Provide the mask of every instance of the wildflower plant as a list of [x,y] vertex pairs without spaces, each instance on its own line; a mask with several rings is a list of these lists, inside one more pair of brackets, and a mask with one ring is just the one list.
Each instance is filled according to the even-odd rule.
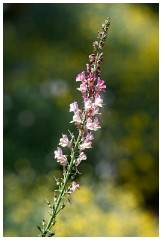
[[[102,50],[106,40],[108,31],[110,24],[110,20],[111,19],[107,18],[102,25],[102,30],[98,32],[98,38],[93,44],[93,53],[89,57],[89,63],[86,64],[86,71],[83,71],[77,75],[76,82],[80,82],[80,86],[76,89],[81,92],[83,100],[83,108],[79,107],[78,103],[76,102],[71,103],[69,112],[73,113],[72,121],[69,123],[73,123],[76,126],[77,132],[76,134],[72,133],[69,130],[69,135],[63,134],[60,140],[57,148],[54,152],[54,157],[57,161],[63,168],[63,176],[60,180],[55,178],[58,189],[55,190],[53,203],[46,199],[48,207],[50,208],[50,217],[47,223],[42,219],[42,226],[37,226],[40,232],[39,236],[44,237],[50,237],[56,235],[51,229],[55,224],[57,215],[65,206],[68,201],[70,202],[70,197],[75,190],[79,188],[79,184],[74,181],[75,177],[79,174],[78,167],[81,163],[83,161],[87,159],[87,157],[84,151],[88,148],[92,148],[92,142],[94,138],[93,133],[94,132],[101,128],[99,120],[97,116],[101,114],[99,109],[103,107],[103,100],[99,94],[106,91],[106,86],[105,81],[101,79],[101,64],[103,61],[103,54]],[[65,147],[69,149],[69,155],[64,155],[63,150]]]

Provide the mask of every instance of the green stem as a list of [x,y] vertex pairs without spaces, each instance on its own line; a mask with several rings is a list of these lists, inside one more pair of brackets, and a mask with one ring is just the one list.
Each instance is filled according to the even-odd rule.
[[70,174],[74,163],[76,151],[77,151],[79,143],[81,139],[83,127],[85,123],[86,117],[84,112],[83,115],[83,120],[81,126],[81,130],[80,128],[78,136],[77,138],[77,142],[76,140],[75,145],[72,151],[70,165],[69,163],[68,169],[65,176],[64,177],[62,186],[55,204],[53,210],[53,212],[45,229],[41,235],[45,237],[48,232],[53,225],[54,225],[53,222],[55,222],[56,214],[57,216],[57,211],[59,207],[61,200],[65,193],[65,189],[68,182],[70,178],[69,177]]

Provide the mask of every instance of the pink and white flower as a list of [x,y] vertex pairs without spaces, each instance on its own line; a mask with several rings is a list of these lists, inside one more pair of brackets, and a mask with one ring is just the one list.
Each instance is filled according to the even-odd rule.
[[[93,76],[91,75],[93,74],[90,74],[87,79],[87,80],[89,87],[92,87],[94,83],[94,79],[95,80]],[[91,70],[92,72],[92,69]]]
[[88,112],[88,116],[95,116],[97,114],[102,114],[100,113],[99,112],[99,108],[94,102],[92,105],[92,109]]
[[100,124],[98,118],[95,118],[94,121],[94,123],[91,118],[88,118],[87,121],[86,125],[87,129],[95,131],[99,129],[100,127],[101,129]]
[[100,107],[104,106],[103,105],[103,100],[99,94],[97,93],[95,96],[95,105],[99,106]]
[[84,139],[88,142],[89,141],[92,141],[94,138],[91,131],[90,130],[87,134],[86,138]]
[[85,111],[90,110],[92,107],[92,101],[90,99],[86,98],[84,100],[84,105]]
[[94,125],[94,131],[99,130],[97,129],[101,128],[100,123],[97,117],[96,116],[93,123]]
[[87,92],[87,85],[84,81],[81,85],[80,83],[80,87],[76,89],[78,90],[83,94]]
[[95,91],[98,92],[102,91],[105,92],[106,91],[106,87],[105,82],[106,81],[102,80],[98,77],[98,81],[96,87],[95,86]]
[[63,147],[64,147],[68,146],[66,147],[71,148],[71,141],[69,141],[67,135],[62,134],[62,138],[60,138],[60,140],[59,145]]
[[59,147],[58,146],[56,151],[54,151],[55,158],[57,159],[57,163],[58,161],[61,165],[66,166],[67,162],[67,160],[66,156],[62,154],[62,149]]
[[78,109],[73,116],[73,120],[69,123],[75,122],[76,123],[81,123],[82,121],[80,114],[80,110]]
[[87,158],[86,154],[83,152],[82,151],[76,160],[76,166],[78,166],[80,164],[82,160],[86,160]]
[[78,111],[78,103],[76,102],[74,102],[70,104],[70,108],[69,112],[74,112],[74,113]]
[[77,189],[79,189],[79,184],[77,184],[77,183],[73,181],[71,184],[71,187],[69,187],[68,192],[70,194],[71,194]]
[[83,143],[79,145],[79,149],[82,150],[86,149],[87,148],[91,148],[92,142],[90,141],[84,141]]
[[85,80],[85,72],[84,71],[80,73],[79,73],[76,78],[76,81],[79,81],[84,82]]

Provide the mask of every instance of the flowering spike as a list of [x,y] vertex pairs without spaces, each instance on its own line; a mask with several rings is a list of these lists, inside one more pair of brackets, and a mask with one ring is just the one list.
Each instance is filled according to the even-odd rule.
[[103,100],[100,95],[100,92],[106,92],[106,86],[105,81],[100,78],[101,70],[101,64],[103,61],[103,54],[102,50],[105,43],[107,37],[107,33],[110,25],[110,20],[108,17],[102,25],[102,30],[98,31],[98,40],[93,43],[93,51],[96,52],[89,55],[89,63],[86,64],[86,71],[83,71],[76,76],[76,82],[81,82],[79,87],[77,88],[81,93],[83,100],[83,105],[81,109],[76,101],[71,103],[69,112],[72,112],[73,114],[71,123],[75,123],[78,133],[76,136],[69,131],[71,139],[70,140],[66,134],[62,134],[58,145],[62,147],[67,147],[70,155],[64,155],[62,150],[59,146],[54,152],[54,156],[57,160],[63,167],[63,177],[58,181],[55,177],[58,187],[55,191],[58,195],[54,197],[53,205],[46,199],[47,203],[52,210],[51,215],[48,223],[43,222],[43,230],[39,227],[38,227],[43,237],[47,236],[51,236],[54,234],[49,230],[56,222],[56,217],[59,211],[65,207],[65,199],[71,203],[70,199],[70,195],[77,189],[79,189],[79,184],[70,179],[74,179],[79,172],[77,168],[81,163],[82,161],[87,159],[86,155],[83,151],[88,148],[92,147],[93,136],[92,131],[96,131],[101,128],[100,123],[96,115],[102,113],[99,113],[100,108],[103,107]]

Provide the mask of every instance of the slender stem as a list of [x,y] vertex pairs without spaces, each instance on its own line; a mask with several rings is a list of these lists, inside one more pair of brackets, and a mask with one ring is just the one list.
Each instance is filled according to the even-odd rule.
[[69,171],[67,171],[63,181],[62,188],[60,192],[58,197],[54,206],[54,210],[50,219],[42,235],[45,236],[46,236],[46,235],[48,231],[53,225],[53,223],[56,217],[58,208],[60,204],[63,194],[64,196],[66,186],[69,180],[69,176],[71,172],[73,165],[73,164],[75,157],[76,150],[78,149],[78,146],[81,139],[83,126],[84,126],[86,118],[85,113],[83,113],[83,119],[82,123],[81,128],[79,131],[78,137],[77,138],[77,142],[76,140],[75,145],[72,151],[70,165],[69,163],[68,170]]

